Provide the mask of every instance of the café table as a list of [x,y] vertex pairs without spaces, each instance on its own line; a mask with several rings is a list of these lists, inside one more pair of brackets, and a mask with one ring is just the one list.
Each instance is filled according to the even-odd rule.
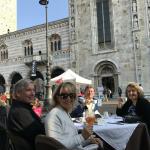
[[122,120],[122,118],[106,118],[108,119],[104,119],[104,122],[100,124],[96,125],[93,126],[93,130],[98,136],[115,149],[118,150],[123,150],[125,149],[128,142],[133,132],[138,125],[138,123],[134,124],[126,124],[121,122]]
[[[114,116],[112,117],[104,118],[96,124],[93,126],[93,130],[95,133],[97,135],[105,142],[113,148],[111,149],[120,150],[150,150],[148,149],[136,149],[133,147],[140,147],[138,146],[134,146],[133,143],[138,145],[140,143],[136,143],[136,140],[140,141],[141,139],[142,138],[137,139],[137,135],[142,135],[141,137],[143,137],[143,130],[145,133],[144,134],[148,140],[146,140],[149,141],[149,137],[145,131],[144,131],[145,125],[137,123],[127,124],[129,123],[123,123],[121,117]],[[83,123],[75,123],[75,124],[79,130],[80,129],[83,128]],[[146,142],[147,147],[149,147],[149,146],[148,142]],[[145,134],[146,133],[146,136]]]

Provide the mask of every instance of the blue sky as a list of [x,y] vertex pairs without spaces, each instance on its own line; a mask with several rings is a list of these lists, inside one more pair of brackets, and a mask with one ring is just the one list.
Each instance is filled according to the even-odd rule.
[[[17,28],[18,30],[30,27],[41,24],[45,23],[45,6],[39,4],[39,0],[17,0]],[[68,0],[49,0],[48,9],[48,22],[49,22],[65,18],[66,17],[68,17]]]

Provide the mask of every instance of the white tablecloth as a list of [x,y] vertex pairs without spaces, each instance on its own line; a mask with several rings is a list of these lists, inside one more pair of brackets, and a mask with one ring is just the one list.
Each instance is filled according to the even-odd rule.
[[[121,123],[117,121],[121,121],[123,119],[119,117],[108,117],[110,118],[105,118],[100,125],[94,125],[93,127],[93,131],[106,142],[111,146],[117,150],[125,150],[127,144],[132,134],[136,127],[137,127],[138,123],[134,124]],[[82,129],[83,128],[83,124],[81,123],[75,123],[75,125],[78,129]]]
[[130,137],[131,137],[132,134],[136,127],[137,127],[138,123],[134,124],[129,124],[121,123],[117,122],[121,120],[118,118],[114,119],[116,118],[107,118],[109,119],[104,119],[105,122],[101,125],[94,125],[93,130],[95,133],[110,145],[117,150],[123,150],[125,149]]

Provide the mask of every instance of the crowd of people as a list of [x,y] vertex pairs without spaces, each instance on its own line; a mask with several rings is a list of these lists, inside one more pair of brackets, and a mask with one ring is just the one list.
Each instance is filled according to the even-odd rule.
[[[99,112],[100,107],[98,104],[98,99],[95,98],[95,89],[91,86],[86,86],[84,91],[78,95],[76,87],[73,83],[69,82],[63,82],[59,84],[53,93],[53,97],[51,103],[52,108],[46,115],[43,122],[41,119],[42,113],[42,107],[38,99],[35,99],[35,89],[33,81],[26,79],[22,79],[16,83],[13,89],[12,103],[9,110],[7,124],[8,131],[13,132],[22,137],[29,143],[33,150],[35,149],[35,139],[37,135],[42,134],[52,137],[59,141],[69,149],[81,149],[85,147],[90,144],[96,144],[99,149],[105,149],[105,146],[103,145],[103,141],[92,132],[92,127],[85,126],[80,133],[78,131],[72,120],[72,117],[83,117],[86,110],[90,111]],[[125,121],[133,121],[144,122],[147,126],[150,133],[150,104],[148,100],[144,98],[144,93],[140,86],[136,83],[129,83],[127,86],[125,94],[126,94],[127,99],[126,103],[122,98],[122,89],[119,93],[119,88],[118,91],[119,95],[117,108],[116,109],[116,114],[125,118]],[[6,96],[5,98],[1,96],[1,101],[6,103]]]

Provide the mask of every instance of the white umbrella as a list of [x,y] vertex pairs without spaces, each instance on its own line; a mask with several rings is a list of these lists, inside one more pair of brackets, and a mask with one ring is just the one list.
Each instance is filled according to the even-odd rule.
[[62,81],[62,82],[65,81],[73,81],[79,84],[92,84],[92,81],[80,76],[71,70],[69,68],[67,71],[56,77],[51,79],[51,83],[58,83]]

